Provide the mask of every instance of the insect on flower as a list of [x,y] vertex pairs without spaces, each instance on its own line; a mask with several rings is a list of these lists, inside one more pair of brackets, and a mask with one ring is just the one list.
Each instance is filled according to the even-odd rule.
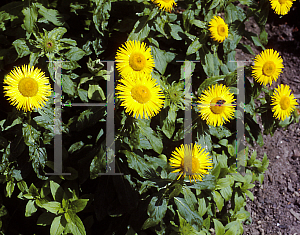
[[217,101],[215,106],[222,106],[226,101],[222,99],[221,99]]

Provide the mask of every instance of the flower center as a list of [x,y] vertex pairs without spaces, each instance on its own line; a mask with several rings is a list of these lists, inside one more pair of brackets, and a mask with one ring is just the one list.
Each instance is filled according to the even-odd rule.
[[285,110],[289,108],[290,106],[290,99],[288,97],[284,96],[283,96],[280,101],[280,105],[282,110]]
[[47,42],[47,47],[50,48],[53,46],[52,42]]
[[287,0],[278,0],[278,1],[281,5],[286,3]]
[[276,69],[275,63],[273,61],[269,61],[264,64],[262,70],[263,68],[263,74],[267,76],[269,76],[273,75]]
[[217,98],[212,99],[210,104],[210,108],[213,113],[215,114],[219,114],[223,112],[224,111],[224,107],[223,105],[226,101],[219,97],[215,97]]
[[218,25],[217,30],[219,35],[222,36],[226,36],[226,34],[227,34],[225,25]]
[[151,98],[151,93],[149,89],[145,86],[141,85],[136,85],[138,86],[133,87],[131,91],[131,96],[138,102],[142,104],[147,103]]
[[27,78],[27,77],[20,80],[18,85],[18,89],[23,96],[28,97],[32,97],[36,95],[38,91],[38,85],[37,81],[31,78]]
[[129,64],[132,69],[136,71],[138,71],[142,70],[145,66],[146,62],[146,58],[145,57],[142,53],[136,52],[131,54],[129,60]]

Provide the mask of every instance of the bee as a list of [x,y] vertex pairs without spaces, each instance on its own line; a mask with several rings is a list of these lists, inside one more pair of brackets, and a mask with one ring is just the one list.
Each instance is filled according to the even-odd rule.
[[222,106],[226,101],[222,99],[220,101],[219,99],[216,103],[216,106]]

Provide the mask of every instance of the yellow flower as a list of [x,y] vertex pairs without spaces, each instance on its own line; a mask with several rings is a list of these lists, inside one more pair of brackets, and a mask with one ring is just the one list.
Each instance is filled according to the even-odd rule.
[[175,7],[176,5],[176,4],[174,0],[151,0],[153,3],[158,4],[160,9],[163,10],[165,9],[167,12],[171,12],[172,9],[174,5]]
[[48,100],[47,96],[50,96],[51,92],[51,87],[48,79],[45,75],[40,69],[24,65],[21,67],[23,68],[17,67],[8,74],[4,80],[4,84],[8,86],[4,86],[4,90],[5,96],[7,96],[12,105],[16,105],[17,110],[22,109],[25,111],[31,111],[35,108],[40,108],[46,104],[44,103]]
[[289,12],[294,0],[270,0],[271,6],[273,10],[274,10],[276,14],[281,15],[285,15]]
[[204,91],[200,98],[198,107],[200,108],[200,114],[202,119],[206,121],[208,125],[219,126],[233,118],[234,116],[235,105],[231,103],[235,100],[233,94],[229,90],[229,88],[222,84],[217,84],[210,87]]
[[210,28],[209,29],[209,30],[211,34],[212,39],[219,42],[223,42],[228,36],[228,26],[221,17],[217,16],[214,16],[209,23]]
[[209,174],[208,169],[212,168],[213,164],[211,158],[205,150],[200,147],[202,146],[196,143],[195,144],[185,145],[182,144],[179,148],[177,146],[172,153],[172,157],[170,159],[170,163],[171,167],[176,168],[172,173],[180,172],[180,173],[177,179],[179,179],[183,174],[184,178],[188,174],[189,176],[190,183],[192,179],[197,183],[197,180],[202,181],[202,176]]
[[148,74],[152,72],[154,65],[154,60],[151,54],[151,48],[146,48],[146,44],[142,42],[136,41],[127,41],[118,50],[116,54],[116,62],[117,62],[116,66],[118,70],[123,78],[130,76],[135,78],[141,75]]
[[130,114],[132,113],[132,117],[138,118],[139,116],[143,119],[144,118],[148,119],[157,114],[163,106],[164,102],[164,95],[160,87],[152,78],[150,74],[147,74],[136,79],[128,77],[120,80],[120,84],[117,85],[116,90],[119,90],[116,93],[122,102],[121,106],[125,106],[125,111]]
[[280,57],[278,52],[273,50],[274,49],[267,49],[255,57],[255,62],[253,67],[252,68],[252,75],[255,79],[255,80],[261,84],[267,85],[269,82],[272,86],[272,82],[277,80],[284,67],[282,58]]
[[271,97],[272,102],[271,105],[273,105],[272,110],[274,113],[274,115],[272,115],[278,119],[285,120],[291,113],[295,108],[296,105],[298,104],[293,94],[291,94],[290,86],[281,84],[276,88],[275,89],[272,96]]

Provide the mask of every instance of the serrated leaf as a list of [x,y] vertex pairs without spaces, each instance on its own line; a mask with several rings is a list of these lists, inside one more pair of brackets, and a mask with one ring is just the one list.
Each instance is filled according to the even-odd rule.
[[202,45],[199,41],[198,39],[197,39],[193,41],[189,46],[187,50],[186,55],[189,55],[197,52],[202,46]]
[[37,20],[38,13],[35,7],[27,7],[22,10],[22,14],[23,13],[25,17],[24,18],[24,24],[26,29],[30,34],[33,30],[34,25]]
[[61,235],[63,232],[65,228],[65,224],[61,222],[61,221],[63,217],[62,215],[55,217],[52,222],[51,225],[50,230],[50,234],[53,235]]
[[18,58],[21,58],[30,54],[31,52],[29,48],[25,39],[18,39],[16,40],[11,44],[15,47],[15,48],[18,54]]
[[60,202],[52,201],[50,202],[44,203],[42,206],[48,211],[54,214],[57,214],[58,212],[61,208],[61,204]]
[[71,206],[73,211],[76,213],[82,211],[86,206],[89,200],[90,199],[78,199],[76,200],[71,202]]
[[147,213],[149,216],[149,217],[144,223],[142,227],[142,229],[146,229],[150,227],[152,227],[158,224],[163,218],[164,217],[167,210],[167,203],[166,199],[162,197],[163,198],[158,199],[158,197],[156,196],[152,198],[148,206]]
[[55,201],[56,200],[57,202],[61,202],[61,201],[63,197],[64,191],[60,185],[54,181],[51,180],[50,183],[50,187],[51,193]]
[[167,25],[169,25],[171,30],[170,33],[172,37],[176,40],[182,40],[182,37],[178,34],[181,33],[183,34],[184,33],[182,29],[179,25],[170,23]]
[[129,35],[128,38],[128,40],[131,40],[144,41],[144,40],[148,35],[150,31],[150,28],[147,22],[148,18],[148,16],[144,16],[136,22],[133,29]]
[[216,235],[223,235],[225,231],[225,229],[223,225],[219,220],[215,219],[213,219],[214,223],[214,226]]
[[203,220],[201,216],[196,212],[190,208],[185,200],[185,199],[178,197],[174,197],[174,200],[176,205],[178,209],[179,214],[192,226],[197,230],[200,230],[203,223]]
[[226,201],[230,200],[230,199],[232,195],[232,189],[229,185],[228,187],[222,188],[220,191],[220,192],[222,196],[225,200]]
[[86,53],[81,49],[77,47],[72,47],[69,51],[65,53],[66,58],[71,61],[77,61],[81,59]]
[[212,192],[213,198],[219,210],[220,211],[221,211],[224,205],[224,200],[221,195],[218,191],[214,191]]
[[142,177],[146,176],[145,175],[145,172],[149,171],[149,166],[145,159],[137,155],[136,153],[125,150],[123,151],[122,151],[126,156],[127,158],[128,166],[133,169],[137,171],[138,174]]
[[52,9],[48,9],[43,6],[43,5],[39,3],[35,3],[35,4],[39,9],[38,11],[40,15],[41,15],[47,20],[52,23],[56,26],[61,26],[65,23],[63,23],[63,19],[62,17],[57,10]]
[[37,209],[35,205],[34,200],[29,200],[26,205],[25,213],[25,217],[29,217],[30,216],[37,211]]

